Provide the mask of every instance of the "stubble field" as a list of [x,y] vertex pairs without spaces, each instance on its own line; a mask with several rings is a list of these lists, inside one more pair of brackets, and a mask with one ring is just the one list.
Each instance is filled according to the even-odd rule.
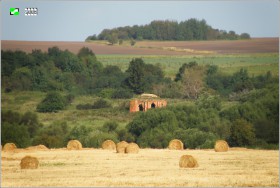
[[[240,148],[236,149],[232,148],[229,152],[216,152],[213,150],[184,150],[180,151],[176,150],[160,149],[140,149],[139,154],[118,154],[114,151],[88,148],[89,149],[67,151],[66,149],[54,149],[42,151],[19,149],[13,152],[6,152],[2,151],[2,179],[1,183],[3,187],[23,187],[30,186],[34,187],[49,186],[71,187],[76,186],[112,186],[116,187],[121,186],[164,186],[217,187],[223,187],[227,186],[236,187],[249,187],[253,186],[260,187],[279,187],[279,151],[271,150],[253,150]],[[186,153],[195,157],[199,163],[199,167],[191,169],[187,169],[179,168],[179,158]],[[19,165],[21,158],[27,155],[37,157],[40,163],[38,169],[31,169],[21,170]]]

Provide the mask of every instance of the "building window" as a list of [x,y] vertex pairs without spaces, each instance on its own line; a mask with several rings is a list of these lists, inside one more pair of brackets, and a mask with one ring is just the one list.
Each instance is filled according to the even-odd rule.
[[151,106],[151,108],[155,108],[156,107],[154,103],[152,103]]

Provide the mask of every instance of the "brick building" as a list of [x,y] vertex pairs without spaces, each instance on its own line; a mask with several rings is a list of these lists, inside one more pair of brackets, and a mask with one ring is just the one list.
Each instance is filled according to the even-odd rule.
[[157,96],[153,94],[143,94],[138,98],[136,98],[130,101],[130,112],[146,111],[151,108],[158,108],[165,107],[167,105],[167,101],[163,99],[161,99]]

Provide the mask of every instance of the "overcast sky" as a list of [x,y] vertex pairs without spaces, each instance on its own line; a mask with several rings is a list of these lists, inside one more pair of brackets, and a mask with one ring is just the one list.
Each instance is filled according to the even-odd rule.
[[[249,33],[253,37],[279,37],[279,13],[280,5],[279,0],[270,0],[226,1],[64,1],[2,0],[1,5],[1,40],[8,40],[47,41],[84,41],[87,36],[94,34],[99,34],[103,29],[124,26],[140,25],[147,24],[154,20],[176,20],[179,22],[192,18],[203,19],[214,28],[221,29],[228,31],[232,30],[239,34],[245,32]],[[24,9],[27,7],[34,7],[38,8],[38,16],[30,17],[24,16]],[[9,11],[12,7],[20,9],[20,16],[10,16]]]

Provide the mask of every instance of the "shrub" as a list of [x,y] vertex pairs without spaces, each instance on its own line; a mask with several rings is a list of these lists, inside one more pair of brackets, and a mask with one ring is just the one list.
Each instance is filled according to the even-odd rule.
[[238,119],[234,121],[231,126],[231,131],[230,136],[228,141],[230,146],[249,146],[254,144],[255,142],[255,131],[252,124],[243,119]]
[[49,148],[58,148],[65,147],[67,143],[68,127],[67,123],[65,122],[54,122],[54,123],[47,127],[46,127],[40,131],[34,139],[33,141],[33,145],[43,144],[44,145]]
[[128,129],[122,129],[117,132],[118,135],[118,139],[121,141],[134,142],[135,140],[134,136],[130,133],[126,130]]
[[93,105],[89,104],[78,104],[76,107],[76,109],[80,110],[84,110],[93,109]]
[[66,105],[65,104],[65,99],[57,92],[51,92],[47,94],[47,95],[44,100],[40,102],[37,106],[37,111],[40,112],[57,112],[64,109]]
[[105,133],[101,131],[97,130],[96,131],[92,131],[89,135],[87,140],[86,141],[85,146],[89,147],[93,147],[97,148],[101,147],[103,142],[106,140],[111,140],[115,142],[116,143],[120,142],[119,141],[117,137],[117,134],[115,133]]
[[126,99],[131,98],[133,97],[133,93],[131,91],[124,89],[118,89],[114,91],[111,98],[118,99]]
[[19,147],[23,148],[29,146],[31,142],[29,133],[28,132],[27,127],[22,125],[9,123],[10,122],[5,122],[1,124],[1,142],[3,145],[7,143],[12,142],[16,144]]
[[99,99],[95,102],[94,103],[92,107],[94,109],[106,108],[111,107],[111,104],[107,101],[103,99]]
[[107,121],[109,122],[105,122],[102,128],[103,131],[106,132],[113,132],[117,129],[118,125],[117,122],[113,121]]
[[181,140],[186,148],[194,149],[197,148],[213,148],[216,140],[217,138],[217,136],[212,133],[199,130],[195,128],[191,129],[183,130],[177,130],[174,134],[177,138]]

